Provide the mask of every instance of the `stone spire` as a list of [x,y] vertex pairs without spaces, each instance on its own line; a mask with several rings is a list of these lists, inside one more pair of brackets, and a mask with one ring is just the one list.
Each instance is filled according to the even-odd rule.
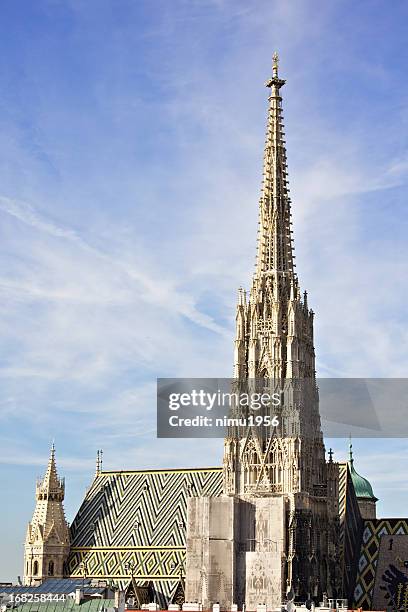
[[68,554],[70,541],[68,524],[65,518],[63,503],[65,492],[65,481],[58,477],[55,458],[55,447],[52,443],[49,461],[44,478],[36,483],[36,505],[32,519],[28,526],[25,544],[24,577],[24,584],[31,586],[39,584],[48,577],[63,577],[63,564]]
[[50,456],[46,472],[42,482],[38,483],[37,488],[37,496],[42,494],[45,496],[54,494],[55,497],[62,496],[61,501],[64,499],[65,487],[64,479],[59,479],[56,466],[55,457],[55,446],[53,441],[51,448]]
[[[231,494],[289,494],[306,491],[312,494],[321,488],[325,480],[325,455],[320,423],[317,388],[315,382],[315,358],[313,334],[314,312],[309,309],[307,292],[302,294],[295,271],[291,227],[291,206],[288,187],[286,150],[283,126],[281,89],[286,82],[279,76],[277,53],[273,57],[272,77],[265,84],[270,89],[261,195],[259,205],[259,226],[256,267],[248,299],[245,291],[239,289],[236,319],[236,333],[234,357],[234,378],[241,384],[254,384],[272,393],[278,389],[285,397],[281,407],[279,431],[262,431],[253,427],[245,431],[231,430],[226,438],[224,461],[225,491]],[[308,387],[296,383],[308,380]]]
[[313,341],[313,311],[309,309],[306,291],[302,296],[295,270],[291,224],[291,204],[288,185],[286,147],[284,137],[281,89],[285,82],[278,74],[278,57],[276,52],[273,57],[272,77],[265,84],[270,90],[261,194],[259,205],[259,225],[257,247],[256,267],[248,300],[245,292],[239,291],[237,310],[234,373],[234,378],[265,378],[272,379],[305,378],[312,379],[315,375],[315,359]]
[[294,259],[291,235],[291,219],[290,202],[287,175],[287,161],[283,122],[281,88],[286,82],[278,76],[278,56],[276,52],[273,57],[272,77],[266,81],[265,85],[270,89],[269,105],[264,156],[262,190],[259,207],[259,231],[256,269],[257,277],[264,273],[269,274],[294,275]]
[[[276,395],[281,399],[278,407],[272,403],[259,409],[232,407],[231,417],[242,416],[232,422],[224,442],[223,479],[224,496],[217,498],[195,498],[189,501],[187,541],[186,601],[201,601],[206,610],[226,592],[223,608],[230,609],[233,602],[253,610],[263,601],[268,610],[279,608],[287,592],[292,590],[298,601],[313,597],[318,601],[331,584],[327,579],[328,529],[327,467],[320,422],[313,339],[313,313],[308,306],[308,295],[301,293],[295,272],[291,233],[291,218],[282,112],[281,89],[285,81],[279,77],[277,54],[273,58],[272,77],[265,83],[270,90],[261,196],[259,206],[259,228],[256,266],[249,295],[241,288],[238,293],[233,388],[235,392]],[[255,415],[269,418],[269,425],[253,425]],[[333,461],[330,467],[334,484],[336,467]],[[337,499],[332,505],[335,518],[338,511]],[[221,590],[218,576],[224,576]],[[278,423],[270,424],[276,414]]]

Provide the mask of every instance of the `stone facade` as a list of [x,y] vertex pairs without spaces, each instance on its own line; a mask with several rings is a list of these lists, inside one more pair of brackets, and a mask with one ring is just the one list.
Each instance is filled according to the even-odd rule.
[[190,498],[188,504],[186,600],[204,602],[219,602],[223,610],[231,609],[232,603],[237,603],[241,607],[245,602],[250,610],[256,609],[259,602],[265,602],[270,607],[276,607],[281,603],[284,571],[284,556],[286,532],[284,501],[282,497],[257,498],[240,499],[236,496],[223,496],[218,498]]

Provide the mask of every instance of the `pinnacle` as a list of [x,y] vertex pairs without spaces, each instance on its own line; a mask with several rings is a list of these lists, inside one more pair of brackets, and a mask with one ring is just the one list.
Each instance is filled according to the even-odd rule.
[[279,92],[285,81],[278,78],[278,67],[279,59],[276,52],[273,56],[272,77],[266,84],[271,90],[264,154],[262,185],[259,212],[259,231],[257,257],[257,276],[272,272],[293,275],[294,271],[294,259],[292,242],[290,236],[291,215],[287,174],[286,152],[281,103],[281,98]]
[[58,477],[55,458],[55,446],[53,441],[51,448],[50,457],[48,463],[47,469],[42,483],[42,488],[45,488],[48,492],[57,489],[61,489],[62,484]]

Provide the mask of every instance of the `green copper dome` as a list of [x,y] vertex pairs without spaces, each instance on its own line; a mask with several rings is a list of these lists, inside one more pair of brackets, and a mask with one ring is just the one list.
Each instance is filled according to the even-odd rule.
[[349,459],[348,463],[355,492],[357,499],[365,499],[367,500],[378,501],[378,498],[375,497],[372,487],[369,481],[357,473],[354,467],[354,461],[352,453],[352,445],[350,442],[349,449]]

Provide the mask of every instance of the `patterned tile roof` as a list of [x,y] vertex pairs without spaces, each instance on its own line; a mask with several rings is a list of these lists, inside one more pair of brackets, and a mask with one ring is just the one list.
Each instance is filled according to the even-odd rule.
[[161,604],[165,604],[179,584],[180,574],[184,574],[187,498],[194,496],[219,496],[222,491],[222,468],[189,469],[101,472],[95,478],[71,526],[71,549],[67,564],[66,572],[70,577],[82,576],[84,562],[86,577],[107,579],[123,586],[129,582],[132,572],[138,582],[153,581]]

